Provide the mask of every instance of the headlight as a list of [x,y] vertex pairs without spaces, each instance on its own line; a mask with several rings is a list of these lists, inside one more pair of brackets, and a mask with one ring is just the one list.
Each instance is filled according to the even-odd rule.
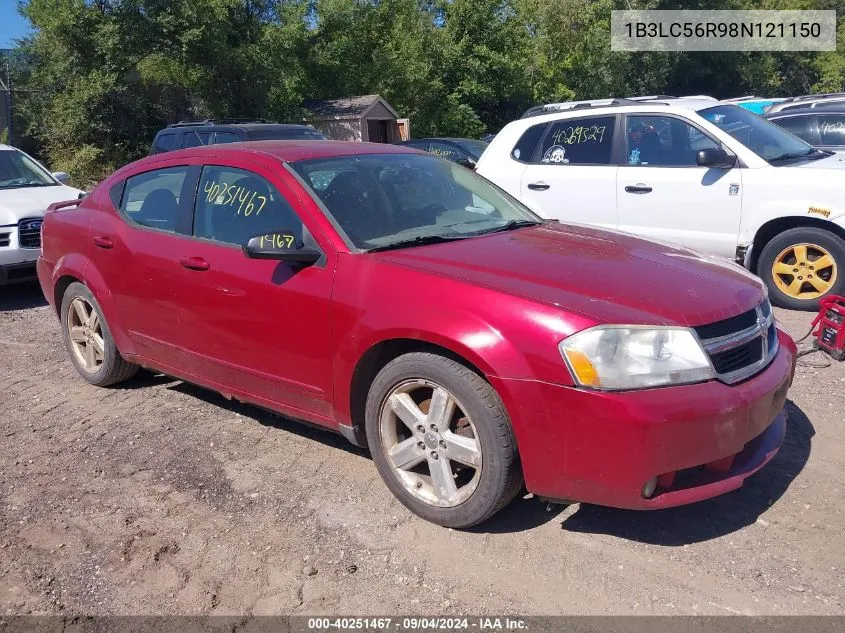
[[687,328],[624,326],[598,326],[574,334],[560,343],[559,348],[578,386],[607,390],[623,390],[675,385],[698,382],[714,378],[716,374],[706,354],[693,331]]

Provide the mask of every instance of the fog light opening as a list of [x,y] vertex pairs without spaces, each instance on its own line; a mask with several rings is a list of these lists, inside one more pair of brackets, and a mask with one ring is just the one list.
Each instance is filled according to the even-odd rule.
[[646,482],[642,490],[642,496],[645,498],[651,498],[656,490],[658,478],[654,477]]

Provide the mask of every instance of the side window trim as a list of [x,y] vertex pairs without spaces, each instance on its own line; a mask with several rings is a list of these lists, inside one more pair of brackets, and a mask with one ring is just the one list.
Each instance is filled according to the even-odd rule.
[[193,227],[195,208],[195,203],[202,169],[203,165],[189,165],[180,194],[180,200],[177,212],[177,217],[176,230],[178,234],[193,237]]
[[109,192],[109,197],[115,210],[120,214],[120,211],[126,183],[126,179],[125,178],[111,186]]
[[[615,162],[616,138],[617,140],[620,121],[619,114],[596,113],[583,116],[577,117],[567,117],[547,122],[547,127],[536,146],[532,155],[530,165],[544,165],[540,161],[546,139],[555,125],[563,121],[572,120],[576,120],[581,121],[586,120],[603,119],[612,118],[614,128],[612,132],[610,157],[608,163],[588,163],[566,164],[569,167],[582,167],[597,166],[601,167],[614,166]],[[562,166],[557,164],[554,166]]]
[[822,145],[820,123],[820,115],[816,114],[812,114],[810,117],[810,135],[812,139],[811,145]]
[[[708,132],[704,130],[693,121],[673,113],[655,112],[639,112],[635,113],[626,113],[623,117],[621,130],[623,130],[621,145],[622,145],[621,167],[634,167],[678,169],[699,168],[697,165],[629,165],[626,158],[628,155],[628,118],[645,117],[661,117],[675,119],[685,124],[694,129],[712,142],[718,147],[726,150],[730,154],[734,154],[729,148],[725,148],[723,144],[719,139],[715,138]],[[741,163],[737,163],[737,167],[741,167]]]

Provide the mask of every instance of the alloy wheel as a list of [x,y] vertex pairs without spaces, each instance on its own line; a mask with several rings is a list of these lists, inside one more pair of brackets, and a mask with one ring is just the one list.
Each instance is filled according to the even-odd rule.
[[72,350],[79,365],[87,372],[93,374],[99,371],[104,361],[105,353],[105,348],[101,321],[96,311],[88,301],[81,297],[76,297],[70,304],[68,310],[67,327]]
[[456,397],[444,387],[431,381],[418,379],[404,382],[396,386],[382,403],[379,419],[379,427],[381,447],[397,478],[412,495],[428,504],[439,507],[454,507],[466,501],[478,486],[482,468],[482,454],[480,438],[472,421]]
[[804,300],[817,299],[831,290],[836,282],[838,270],[835,260],[827,250],[819,245],[807,243],[802,243],[789,246],[778,254],[772,266],[772,276],[776,285],[783,293],[792,298]]

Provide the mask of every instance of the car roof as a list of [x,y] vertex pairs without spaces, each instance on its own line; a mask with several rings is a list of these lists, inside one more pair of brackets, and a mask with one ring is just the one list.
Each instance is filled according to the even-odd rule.
[[807,108],[796,108],[778,111],[773,113],[768,113],[764,114],[764,118],[781,118],[799,116],[819,115],[830,114],[845,114],[845,104],[830,104],[823,107]]
[[181,149],[154,155],[149,158],[169,159],[184,156],[201,156],[206,154],[216,156],[228,154],[247,155],[262,155],[275,157],[285,162],[294,162],[313,159],[372,154],[428,154],[414,148],[393,144],[324,140],[268,140],[208,145],[185,149]]
[[651,115],[675,112],[680,110],[697,111],[714,107],[741,107],[732,103],[723,103],[711,98],[683,97],[657,100],[646,99],[635,101],[616,99],[599,100],[590,102],[574,102],[547,105],[545,111],[526,112],[518,121],[530,125],[552,122],[562,117],[569,118],[588,116],[614,115],[621,113]]
[[469,141],[474,142],[479,139],[464,138],[458,137],[425,137],[423,138],[411,139],[407,141],[403,141],[400,143],[407,143],[425,141],[433,141],[460,142],[464,142]]
[[593,112],[606,112],[615,114],[621,112],[634,112],[646,108],[654,111],[669,112],[679,109],[683,109],[696,111],[719,105],[736,105],[734,104],[724,104],[711,97],[700,95],[684,97],[644,97],[600,99],[596,100],[553,103],[532,107],[523,114],[520,120],[530,119],[551,120],[556,116],[565,113],[581,114]]
[[225,123],[203,122],[195,123],[180,123],[169,125],[158,133],[173,132],[180,130],[185,130],[192,131],[210,128],[221,129],[233,128],[249,131],[281,129],[301,129],[314,130],[311,126],[300,124],[268,123]]

